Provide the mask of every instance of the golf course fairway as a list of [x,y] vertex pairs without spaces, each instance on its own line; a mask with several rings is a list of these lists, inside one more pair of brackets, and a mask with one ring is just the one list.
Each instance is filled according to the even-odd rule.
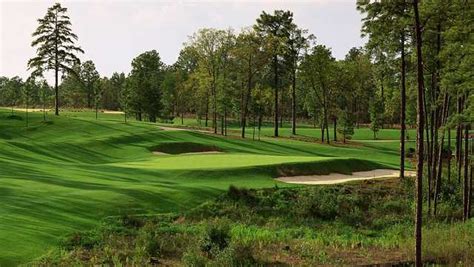
[[[398,143],[354,143],[350,145],[328,145],[284,139],[264,138],[260,141],[246,140],[234,137],[225,137],[190,131],[160,130],[156,124],[135,121],[124,123],[120,114],[100,114],[98,121],[88,112],[64,112],[58,117],[48,116],[46,123],[41,113],[30,113],[27,128],[24,113],[16,111],[13,117],[9,110],[0,110],[0,267],[28,262],[44,254],[58,243],[62,237],[74,231],[91,228],[107,216],[130,214],[151,214],[184,211],[220,194],[231,185],[250,188],[297,186],[283,183],[273,180],[282,172],[288,174],[325,174],[333,172],[348,173],[382,167],[395,169],[398,164]],[[210,154],[185,154],[156,155],[151,152],[159,143],[186,142],[219,147],[220,153]]]

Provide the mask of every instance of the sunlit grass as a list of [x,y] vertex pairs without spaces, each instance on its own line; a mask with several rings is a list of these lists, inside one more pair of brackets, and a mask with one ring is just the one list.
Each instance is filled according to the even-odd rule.
[[[41,112],[29,113],[29,127],[26,128],[24,113],[16,111],[17,118],[9,118],[10,110],[0,110],[0,265],[8,265],[29,260],[44,253],[48,248],[56,245],[60,237],[74,230],[90,228],[106,216],[124,214],[149,214],[187,210],[221,193],[231,184],[253,188],[280,186],[291,186],[274,181],[277,166],[288,165],[292,168],[301,168],[308,172],[349,172],[364,162],[363,168],[374,168],[376,165],[367,165],[366,161],[393,168],[398,166],[398,144],[376,144],[341,146],[333,146],[283,139],[268,138],[261,141],[244,140],[233,137],[226,138],[187,131],[162,131],[154,124],[129,120],[127,124],[119,114],[100,114],[97,121],[93,112],[82,112],[64,111],[58,118],[49,114],[45,123]],[[162,142],[191,142],[219,147],[224,153],[203,155],[154,155],[149,149]],[[359,162],[352,159],[366,160]]]

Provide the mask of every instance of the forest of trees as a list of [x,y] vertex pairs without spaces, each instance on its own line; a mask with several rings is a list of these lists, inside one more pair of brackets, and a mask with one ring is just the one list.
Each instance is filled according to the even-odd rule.
[[[176,62],[171,65],[164,64],[156,50],[144,52],[133,59],[131,73],[115,73],[110,77],[100,76],[92,61],[88,60],[81,63],[75,54],[84,52],[71,41],[78,39],[67,26],[63,34],[70,43],[59,44],[64,48],[57,63],[53,53],[47,52],[48,58],[42,58],[41,49],[54,51],[54,47],[38,49],[38,56],[29,61],[29,67],[35,70],[30,78],[25,81],[18,77],[0,77],[0,106],[15,106],[52,107],[56,101],[60,107],[121,110],[138,119],[147,121],[168,120],[178,117],[193,117],[216,132],[224,133],[229,121],[240,124],[245,138],[245,127],[255,123],[259,125],[264,121],[273,123],[276,137],[283,122],[291,122],[293,134],[297,134],[297,121],[310,123],[321,129],[321,141],[326,142],[338,139],[337,133],[329,137],[329,127],[334,127],[341,140],[351,135],[352,129],[362,124],[371,128],[376,139],[378,130],[387,127],[414,127],[416,123],[416,60],[412,6],[401,1],[380,4],[367,1],[358,1],[358,8],[364,16],[362,33],[369,38],[366,47],[353,47],[342,60],[335,60],[329,47],[318,42],[317,38],[295,24],[291,11],[263,12],[253,25],[237,32],[232,29],[202,29],[193,34],[184,45]],[[420,7],[423,20],[425,88],[424,105],[426,109],[430,149],[437,150],[435,140],[445,124],[460,128],[471,110],[468,91],[472,82],[469,71],[472,66],[472,49],[469,22],[470,14],[460,15],[471,11],[469,2],[446,4],[423,3]],[[50,68],[60,75],[57,93],[47,85],[41,74]],[[37,46],[43,32],[39,27],[33,36],[40,36],[32,45]],[[413,137],[402,136],[402,140]]]
[[[368,39],[366,46],[352,48],[342,60],[335,59],[330,48],[320,43],[316,37],[296,24],[290,11],[277,10],[272,13],[262,12],[253,25],[237,31],[233,29],[201,29],[191,35],[180,51],[177,61],[171,65],[164,65],[157,50],[143,52],[132,60],[130,73],[115,73],[110,77],[101,76],[91,59],[81,63],[77,55],[85,52],[74,43],[79,39],[71,30],[67,9],[57,4],[50,8],[34,33],[32,46],[37,47],[37,56],[30,60],[28,67],[33,70],[31,78],[24,80],[18,77],[0,77],[0,106],[16,107],[20,106],[46,108],[54,107],[57,116],[61,107],[94,109],[96,113],[101,109],[124,111],[124,121],[129,117],[150,122],[177,120],[183,122],[184,118],[194,118],[204,127],[211,127],[215,134],[226,135],[228,124],[238,124],[241,128],[241,136],[245,139],[246,127],[260,128],[264,123],[274,125],[274,136],[278,136],[283,123],[290,122],[293,134],[298,134],[298,123],[311,124],[321,131],[320,141],[329,143],[335,141],[346,142],[358,126],[370,127],[376,140],[378,130],[388,127],[400,129],[400,176],[404,178],[405,141],[415,137],[407,135],[406,129],[419,126],[417,134],[418,182],[417,220],[421,226],[422,175],[425,168],[428,186],[426,214],[436,216],[442,178],[444,153],[451,155],[451,146],[444,141],[451,142],[451,129],[455,132],[455,161],[457,173],[448,172],[448,179],[457,179],[463,183],[464,219],[469,219],[472,182],[469,178],[468,140],[474,116],[473,72],[474,66],[474,5],[472,1],[380,1],[358,0],[357,8],[363,16],[362,35]],[[42,74],[49,69],[55,72],[55,86],[48,85]],[[330,127],[334,127],[333,136],[329,134]]]

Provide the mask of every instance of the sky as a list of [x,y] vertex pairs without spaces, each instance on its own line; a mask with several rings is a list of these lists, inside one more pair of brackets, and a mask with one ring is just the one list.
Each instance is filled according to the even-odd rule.
[[[264,0],[178,1],[124,0],[75,0],[71,1],[21,0],[0,0],[0,76],[11,77],[17,75],[26,79],[29,74],[26,67],[28,59],[35,55],[35,49],[30,46],[32,39],[31,35],[38,25],[37,19],[45,15],[47,8],[58,2],[67,8],[72,24],[72,30],[80,37],[77,43],[86,52],[80,56],[81,60],[92,60],[101,76],[109,76],[114,72],[130,72],[132,59],[141,53],[154,49],[158,51],[164,63],[173,65],[188,37],[201,28],[217,28],[226,29],[230,27],[236,30],[253,25],[256,19],[262,11],[271,12],[277,9],[291,10],[294,14],[294,22],[316,36],[317,42],[331,48],[335,58],[342,59],[351,47],[363,45],[365,41],[360,37],[361,16],[356,9],[355,0],[296,0],[290,1]],[[51,81],[51,74],[46,77]]]

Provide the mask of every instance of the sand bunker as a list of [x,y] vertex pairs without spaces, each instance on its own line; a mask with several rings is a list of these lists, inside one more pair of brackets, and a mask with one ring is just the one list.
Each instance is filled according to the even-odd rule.
[[161,126],[157,127],[161,130],[168,131],[190,131],[202,133],[213,133],[213,132],[209,130],[199,129],[190,128],[182,127],[174,127]]
[[106,110],[101,111],[102,113],[107,114],[124,114],[124,112],[122,111]]
[[175,127],[169,127],[163,126],[159,126],[159,129],[166,131],[189,131],[190,129]]
[[[276,180],[287,183],[298,184],[318,185],[342,183],[352,181],[373,179],[380,178],[395,177],[399,177],[399,170],[383,169],[377,169],[375,170],[367,171],[355,172],[349,175],[344,174],[334,173],[326,175],[318,175],[300,176],[282,177],[276,178]],[[411,171],[405,171],[405,176],[415,176],[417,172]]]
[[[28,113],[29,112],[43,112],[43,109],[41,108],[28,108]],[[13,108],[13,110],[22,112],[26,112],[27,110],[26,108]],[[45,111],[50,111],[50,109],[45,109]],[[12,108],[7,108],[10,109]],[[6,107],[5,109],[7,109]]]

